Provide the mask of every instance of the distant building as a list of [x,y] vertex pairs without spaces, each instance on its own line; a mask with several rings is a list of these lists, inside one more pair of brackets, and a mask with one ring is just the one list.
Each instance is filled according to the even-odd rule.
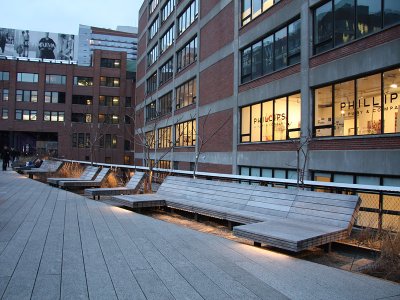
[[93,51],[97,49],[110,51],[125,52],[127,53],[127,71],[132,73],[136,72],[137,48],[138,39],[137,38],[137,30],[135,27],[125,26],[120,26],[115,30],[93,27],[84,25],[80,25],[79,30],[78,62],[79,65],[90,66],[92,63],[92,57]]

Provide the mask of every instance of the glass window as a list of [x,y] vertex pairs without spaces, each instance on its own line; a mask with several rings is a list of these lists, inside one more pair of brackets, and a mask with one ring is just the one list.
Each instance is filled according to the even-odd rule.
[[146,88],[147,94],[149,94],[155,92],[157,88],[157,72],[156,72],[150,76],[151,77],[147,79],[146,83],[147,89]]
[[161,22],[164,22],[171,14],[174,9],[175,4],[175,0],[170,0],[162,7],[161,12]]
[[257,77],[261,76],[262,72],[262,41],[260,41],[252,46],[252,76]]
[[76,76],[74,78],[74,85],[83,86],[93,86],[93,79],[92,77],[88,77]]
[[275,68],[276,70],[282,68],[287,65],[287,29],[286,27],[282,29],[275,33],[275,41],[274,45],[275,51]]
[[171,57],[164,65],[163,64],[159,70],[160,77],[159,81],[160,85],[170,80],[173,76],[173,58]]
[[162,116],[168,113],[172,112],[172,91],[159,98],[159,112],[160,116]]
[[0,81],[8,81],[9,79],[9,72],[5,71],[0,71]]
[[250,22],[251,20],[251,0],[242,0],[242,25],[244,25]]
[[9,118],[8,109],[6,108],[2,108],[2,118],[3,120],[7,120]]
[[346,136],[355,134],[355,104],[354,81],[348,81],[334,85],[334,89],[335,100],[334,103],[334,117],[335,121],[334,128],[334,136]]
[[178,109],[192,104],[195,103],[196,99],[196,92],[197,94],[196,87],[196,78],[193,79],[183,84],[176,89],[176,109]]
[[171,126],[159,129],[158,130],[158,148],[167,148],[171,147],[172,143],[172,128]]
[[119,97],[115,96],[105,96],[101,95],[100,97],[99,95],[99,105],[102,106],[109,106],[107,107],[115,106],[119,106]]
[[291,65],[300,62],[300,38],[301,24],[300,20],[297,20],[289,25],[288,28],[288,65]]
[[158,50],[158,46],[157,44],[148,52],[147,57],[147,65],[148,67],[155,63],[158,58],[159,54]]
[[164,52],[173,44],[174,40],[174,32],[175,34],[174,26],[172,25],[161,38],[160,41],[160,53],[162,53]]
[[355,21],[354,23],[355,9],[354,0],[334,0],[334,11],[335,33],[335,45],[340,45],[348,42],[354,39],[355,35]]
[[181,35],[195,20],[198,16],[198,0],[194,0],[178,18],[178,35]]
[[52,84],[65,85],[66,83],[66,76],[64,75],[46,75],[46,84]]
[[3,89],[2,100],[3,101],[8,101],[9,99],[9,90],[7,89]]
[[[72,98],[72,104],[85,105],[92,105],[93,103],[93,96],[81,95],[73,95]],[[100,95],[99,100],[101,103],[101,96]]]
[[154,12],[157,7],[159,3],[159,0],[150,0],[149,3],[149,13],[150,15]]
[[113,87],[119,87],[120,85],[120,79],[115,77],[111,77],[101,76],[100,79],[100,86]]
[[332,106],[332,101],[333,97],[332,92],[332,86],[328,86],[315,90],[315,120],[314,125],[316,128],[316,137],[323,136],[332,136],[332,115],[333,111]]
[[262,0],[252,0],[252,17],[254,18],[261,14],[262,8]]
[[100,66],[102,67],[109,68],[120,68],[121,62],[119,59],[101,58],[101,62]]
[[243,26],[250,22],[250,21],[258,16],[280,1],[281,0],[242,0],[241,3],[241,14],[242,24]]
[[384,0],[384,26],[389,26],[393,24],[399,23],[400,19],[400,1],[396,0]]
[[159,24],[158,17],[156,17],[155,21],[150,25],[149,30],[149,40],[151,40],[157,33],[159,28]]
[[243,83],[250,81],[252,78],[252,48],[250,47],[248,48],[243,50],[242,53],[242,66],[241,70],[242,82]]
[[357,87],[357,135],[372,134],[381,134],[381,89],[382,91],[381,82],[381,74],[377,74],[367,77],[361,78],[356,81]]
[[34,73],[17,73],[17,81],[20,82],[26,82],[37,83],[38,81],[38,74]]
[[[379,73],[349,81],[316,89],[314,93],[315,105],[315,118],[314,123],[316,136],[331,136],[333,131],[334,136],[340,136],[363,135],[400,132],[399,105],[400,100],[399,96],[400,74],[400,69],[395,69],[383,73]],[[381,85],[383,77],[383,87]],[[385,97],[382,99],[382,93]]]
[[381,1],[361,0],[357,0],[356,16],[357,16],[356,26],[357,32],[357,36],[363,36],[377,31],[381,29],[382,23]]
[[300,94],[295,94],[290,96],[267,101],[249,106],[243,107],[241,109],[241,142],[257,142],[264,141],[285,140],[291,138],[300,138],[301,112],[301,99]]
[[45,103],[65,103],[65,93],[63,92],[47,92],[46,90],[45,95]]
[[390,71],[383,73],[383,81],[384,85],[383,89],[384,93],[384,133],[400,133],[400,74],[400,69],[395,69]]
[[315,52],[318,53],[322,52],[333,47],[333,21],[332,2],[330,1],[316,9],[314,13],[314,38]]
[[195,37],[181,49],[177,52],[177,72],[181,71],[183,69],[193,63],[197,60],[197,37]]
[[195,146],[196,138],[196,120],[190,120],[192,121],[183,122],[175,125],[175,135],[176,146],[180,147],[185,146]]
[[273,46],[274,40],[274,36],[272,35],[263,40],[263,59],[262,57],[263,63],[263,72],[265,73],[269,73],[273,71],[274,70],[273,66],[274,60],[273,56],[274,50]]
[[156,101],[154,101],[147,105],[146,106],[146,121],[149,121],[155,119],[157,116],[157,112]]

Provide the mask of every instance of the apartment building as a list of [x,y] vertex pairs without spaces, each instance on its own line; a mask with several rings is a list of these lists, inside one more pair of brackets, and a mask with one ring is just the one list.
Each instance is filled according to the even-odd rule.
[[[162,165],[191,171],[198,160],[198,170],[203,171],[295,179],[299,176],[308,179],[333,182],[400,186],[400,0],[222,0],[218,1],[190,0],[145,0],[140,10],[136,103],[137,135],[147,136],[153,143],[135,145],[135,164],[145,164],[148,152],[153,160],[161,159]],[[369,217],[377,220],[376,208],[392,210],[394,204],[387,199],[383,208],[383,199],[378,197],[363,205],[370,208]],[[397,210],[390,218],[399,219]]]
[[14,148],[23,153],[57,156],[62,158],[113,163],[124,163],[129,164],[133,162],[133,147],[132,136],[133,124],[131,120],[135,95],[135,81],[127,78],[127,61],[125,52],[93,50],[93,64],[89,66],[80,66],[66,61],[50,60],[46,61],[26,58],[0,57],[0,147],[6,145]]

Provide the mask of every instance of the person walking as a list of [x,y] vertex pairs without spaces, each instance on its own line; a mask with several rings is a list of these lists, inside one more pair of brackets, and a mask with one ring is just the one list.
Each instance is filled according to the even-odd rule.
[[9,163],[10,157],[10,152],[7,146],[4,146],[3,150],[1,154],[1,157],[3,161],[2,163],[2,167],[3,171],[6,171],[7,169],[7,167]]

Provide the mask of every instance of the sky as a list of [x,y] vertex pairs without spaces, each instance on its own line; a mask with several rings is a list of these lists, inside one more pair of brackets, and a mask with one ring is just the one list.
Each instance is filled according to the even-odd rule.
[[67,1],[53,0],[3,0],[0,9],[0,28],[28,29],[34,31],[46,31],[58,33],[74,34],[78,34],[79,28],[79,24],[111,29],[115,29],[119,25],[137,27],[139,10],[144,0],[71,0]]

